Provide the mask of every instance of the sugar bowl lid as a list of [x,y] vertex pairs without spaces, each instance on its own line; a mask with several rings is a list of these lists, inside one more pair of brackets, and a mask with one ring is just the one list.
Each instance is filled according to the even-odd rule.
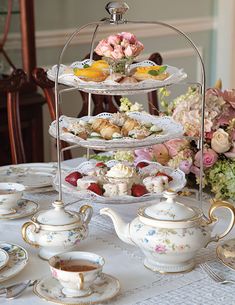
[[59,226],[72,225],[81,221],[79,214],[71,212],[64,210],[64,206],[62,201],[56,201],[52,203],[53,209],[42,211],[39,212],[32,217],[32,220],[38,224],[41,225],[55,226]]
[[149,222],[153,223],[153,221],[164,222],[183,222],[192,221],[197,219],[202,216],[202,212],[198,208],[189,207],[183,204],[176,201],[175,200],[177,193],[169,191],[164,192],[164,196],[167,200],[163,201],[151,206],[139,209],[138,214],[145,223],[149,223]]

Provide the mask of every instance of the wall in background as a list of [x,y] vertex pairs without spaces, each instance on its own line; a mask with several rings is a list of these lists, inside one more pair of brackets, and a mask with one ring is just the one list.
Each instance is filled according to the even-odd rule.
[[[178,27],[187,33],[199,48],[203,57],[205,63],[207,80],[207,86],[212,86],[216,79],[215,70],[214,68],[216,57],[215,47],[216,43],[216,29],[217,1],[211,0],[199,0],[195,1],[191,0],[178,0],[177,2],[170,0],[126,0],[130,8],[127,15],[127,20],[143,20],[152,21],[159,20],[166,21]],[[35,0],[35,15],[37,46],[37,58],[38,66],[49,66],[56,64],[59,53],[67,37],[75,28],[92,21],[96,21],[107,15],[104,8],[108,1],[104,0],[66,0],[41,0],[39,1]],[[181,38],[163,28],[155,27],[137,27],[136,29],[130,28],[145,45],[145,50],[143,56],[147,58],[150,53],[157,51],[163,55],[164,62],[170,65],[181,67],[188,73],[190,81],[197,81],[200,77],[198,61],[191,47]],[[64,63],[72,62],[83,58],[89,51],[89,32],[85,32],[80,38],[74,41],[74,43],[65,55]],[[13,20],[11,32],[11,36],[8,42],[8,49],[13,59],[19,63],[20,53],[19,34],[17,34],[18,24],[18,20]],[[63,105],[63,111],[68,115],[74,115],[79,112],[81,101],[78,94],[72,94],[65,97]],[[46,105],[45,107],[44,116],[45,152],[46,160],[50,160],[50,154],[51,148],[47,130],[50,121]],[[173,90],[173,96],[182,93],[183,89],[178,86]],[[99,38],[107,34],[107,29],[102,28]],[[145,97],[138,98],[138,100],[145,101]],[[119,32],[119,26],[114,31]],[[123,29],[128,30],[128,25]]]

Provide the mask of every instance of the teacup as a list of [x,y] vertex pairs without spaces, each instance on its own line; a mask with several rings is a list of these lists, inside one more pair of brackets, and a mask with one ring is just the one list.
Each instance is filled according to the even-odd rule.
[[16,183],[0,183],[0,214],[2,215],[15,213],[18,206],[17,203],[21,198],[25,189],[24,185]]
[[104,258],[100,256],[93,253],[85,252],[73,251],[75,252],[68,252],[60,254],[54,256],[49,259],[49,263],[52,275],[52,277],[58,280],[63,287],[62,292],[68,297],[81,297],[86,296],[92,294],[91,286],[96,279],[101,275],[104,262]]

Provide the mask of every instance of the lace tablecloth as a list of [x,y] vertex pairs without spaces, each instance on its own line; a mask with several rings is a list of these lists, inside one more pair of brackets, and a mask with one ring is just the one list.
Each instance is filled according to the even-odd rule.
[[[90,233],[88,238],[80,245],[79,250],[95,252],[105,257],[106,263],[104,267],[104,272],[113,275],[119,279],[121,286],[121,290],[119,294],[116,298],[109,302],[110,305],[173,305],[221,305],[235,305],[234,285],[230,284],[224,285],[218,284],[212,281],[198,266],[192,271],[188,273],[171,275],[163,275],[147,270],[142,264],[143,256],[140,250],[119,240],[113,228],[111,221],[108,217],[100,216],[98,212],[104,205],[93,204],[94,214],[90,224]],[[0,226],[1,240],[16,243],[26,248],[30,257],[29,262],[25,269],[18,275],[12,279],[4,283],[4,285],[17,282],[28,279],[38,279],[50,274],[47,262],[40,259],[37,255],[38,250],[31,247],[23,242],[21,235],[21,226],[26,220],[26,219],[12,221],[1,221]],[[235,279],[235,272],[227,268],[217,261],[215,253],[216,244],[210,244],[207,249],[202,249],[198,254],[196,258],[197,265],[202,262],[209,261],[209,264],[216,270],[227,278]],[[28,289],[20,298],[10,301],[14,305],[23,305],[28,304],[41,305],[45,302],[33,294],[32,290]],[[44,194],[26,194],[26,197],[38,202],[42,209],[49,208],[51,204],[56,197],[56,193],[46,193]],[[123,215],[126,220],[131,220],[135,215],[137,210],[140,205],[133,204],[131,205],[113,205],[114,209]],[[226,214],[221,211],[221,221],[215,230],[222,230],[226,222]],[[78,202],[68,206],[69,209],[74,210],[78,209],[84,202]],[[65,203],[75,200],[67,195],[64,198]],[[0,304],[4,304],[8,302],[2,298]],[[228,237],[234,236],[235,228]]]

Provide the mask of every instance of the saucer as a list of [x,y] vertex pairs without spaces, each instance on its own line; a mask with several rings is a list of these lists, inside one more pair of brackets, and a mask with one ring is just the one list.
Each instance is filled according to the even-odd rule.
[[18,245],[10,243],[2,242],[0,242],[0,249],[2,249],[7,252],[9,256],[9,260],[6,266],[1,270],[0,271],[0,282],[6,281],[7,280],[13,277],[24,269],[28,261],[28,255],[26,250],[22,247]]
[[9,260],[9,256],[7,252],[4,250],[0,248],[0,270],[4,268],[7,264]]
[[19,199],[17,203],[18,207],[15,208],[16,212],[15,213],[0,215],[0,219],[7,220],[22,218],[33,214],[39,209],[39,204],[33,201],[25,199]]
[[222,263],[228,267],[234,270],[235,270],[235,239],[231,239],[223,242],[219,245],[217,246],[216,251],[217,256]]
[[115,278],[109,275],[103,273],[100,278],[95,281],[91,287],[93,293],[87,296],[81,297],[66,297],[62,292],[62,287],[58,280],[51,277],[46,278],[39,281],[35,283],[34,288],[34,293],[38,296],[44,300],[55,303],[60,304],[73,305],[77,304],[82,305],[87,305],[98,304],[102,302],[106,302],[115,296],[116,296],[120,289],[119,281]]

